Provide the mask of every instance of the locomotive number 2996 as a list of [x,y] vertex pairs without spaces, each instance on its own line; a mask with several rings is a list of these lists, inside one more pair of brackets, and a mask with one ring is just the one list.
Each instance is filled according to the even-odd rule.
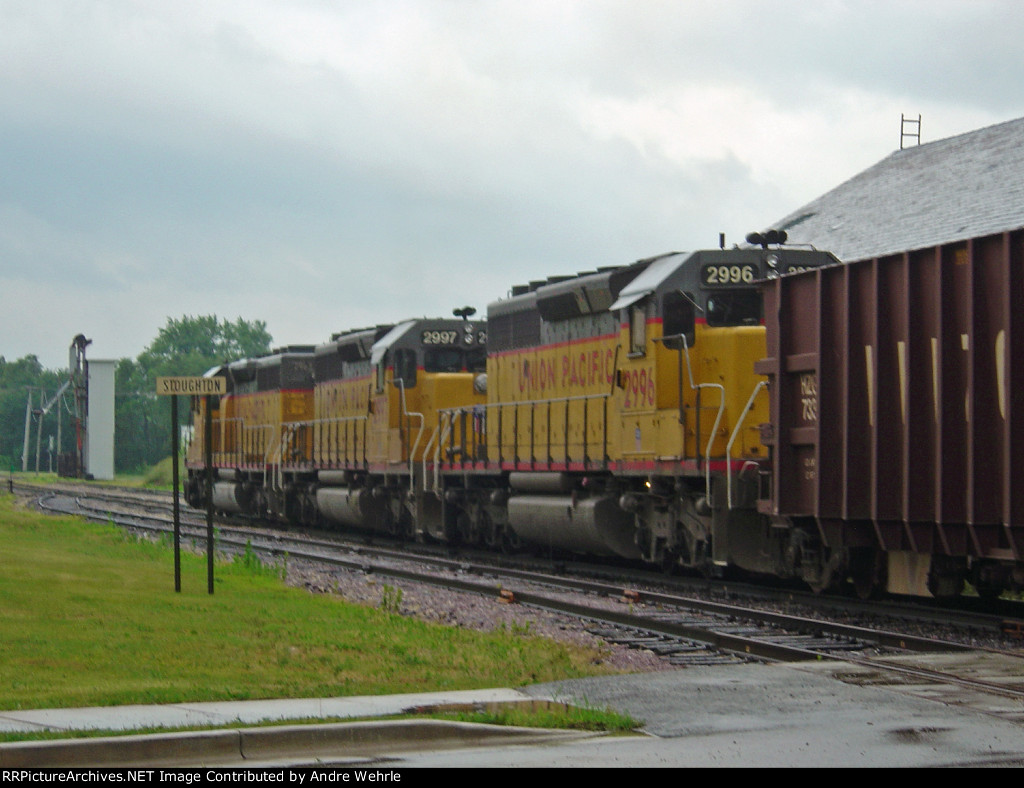
[[752,264],[717,264],[704,266],[701,270],[701,277],[703,285],[713,285],[748,284],[753,282],[757,277],[757,268]]

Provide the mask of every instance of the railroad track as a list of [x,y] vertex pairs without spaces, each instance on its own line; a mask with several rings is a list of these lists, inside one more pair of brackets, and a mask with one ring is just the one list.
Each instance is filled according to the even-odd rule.
[[[406,553],[382,547],[340,546],[329,540],[304,539],[288,534],[253,534],[252,530],[226,528],[219,535],[221,549],[252,549],[275,557],[287,552],[290,560],[304,560],[341,569],[470,592],[506,603],[541,608],[586,621],[587,630],[607,641],[657,653],[667,664],[678,667],[736,664],[748,661],[794,661],[801,669],[823,671],[844,682],[880,686],[976,710],[1024,723],[1024,687],[1021,682],[1024,664],[1017,655],[972,649],[967,646],[895,632],[843,625],[606,583],[423,556],[413,559]],[[192,538],[202,544],[205,532],[197,517]],[[95,518],[108,520],[102,512]]]
[[[305,560],[350,571],[369,572],[398,579],[438,585],[484,596],[500,595],[505,602],[530,606],[590,621],[589,629],[607,642],[630,645],[657,653],[673,665],[700,664],[758,659],[792,661],[844,658],[876,653],[969,651],[969,646],[909,634],[821,620],[658,592],[611,583],[433,556],[411,555],[406,551],[300,536],[284,532],[221,523],[217,536],[219,549],[231,551],[252,550],[271,558],[287,554],[291,560]],[[162,531],[169,530],[169,497],[108,489],[86,489],[89,499],[74,493],[74,506],[57,503],[63,499],[57,490],[35,488],[51,498],[43,506],[143,530]],[[182,508],[182,534],[198,543],[206,543],[201,515]],[[595,605],[593,600],[618,600],[617,606]],[[71,493],[83,492],[79,485]]]
[[[701,580],[683,577],[666,577],[642,568],[612,568],[556,559],[524,558],[502,558],[481,551],[461,550],[460,554],[479,564],[489,566],[509,577],[515,577],[515,569],[501,568],[514,560],[518,564],[545,564],[551,574],[572,574],[620,579],[616,583],[674,588],[677,594],[747,599],[750,606],[765,604],[781,608],[819,610],[829,617],[886,617],[930,627],[946,626],[952,630],[971,630],[982,638],[996,638],[1008,634],[1008,641],[1024,641],[1024,605],[1003,600],[998,612],[988,612],[970,603],[981,601],[963,597],[960,608],[948,606],[935,607],[917,601],[885,600],[884,604],[831,595],[821,596],[791,588],[783,589],[732,581]],[[78,498],[73,512],[108,520],[119,516],[144,518],[137,510],[143,505],[156,526],[165,521],[163,514],[171,511],[171,493],[75,483],[63,483],[47,486],[16,483],[11,486],[23,493],[39,494],[63,492]],[[410,550],[429,553],[430,547],[406,545],[391,551],[384,547],[370,547],[367,540],[378,545],[392,543],[387,537],[343,534],[328,531],[324,538],[308,537],[308,543],[334,548],[341,544],[355,545],[368,554],[407,556]],[[297,538],[294,533],[236,516],[224,517],[217,516],[219,533],[246,533],[257,540],[271,533]],[[204,521],[204,513],[181,504],[181,518],[186,527]],[[451,554],[451,548],[434,545],[433,554]]]
[[[893,687],[899,691],[915,691],[1024,722],[1024,662],[1018,654],[978,649],[966,644],[890,630],[846,624],[632,586],[433,555],[414,555],[408,551],[223,523],[218,525],[217,548],[229,551],[252,550],[272,560],[287,555],[289,561],[307,561],[338,570],[372,574],[398,581],[433,585],[551,612],[583,621],[587,630],[607,642],[654,652],[670,666],[681,667],[763,661],[798,662],[829,673],[844,681]],[[77,487],[70,496],[44,488],[35,488],[45,506],[78,513],[131,528],[159,532],[170,529],[169,496],[148,496],[140,503],[133,492],[103,490],[85,497]],[[181,520],[184,536],[205,547],[204,517],[183,507]]]

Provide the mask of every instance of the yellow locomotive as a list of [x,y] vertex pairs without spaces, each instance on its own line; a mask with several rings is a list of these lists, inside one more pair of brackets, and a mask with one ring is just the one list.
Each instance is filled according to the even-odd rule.
[[[329,522],[418,538],[446,536],[438,496],[423,493],[429,474],[427,460],[439,449],[438,414],[454,406],[468,407],[485,402],[481,378],[486,362],[486,332],[484,324],[466,320],[418,319],[387,327],[339,335],[316,351],[315,415],[313,426],[314,463],[308,469],[316,478],[302,492],[304,504]],[[446,437],[463,440],[457,423]]]
[[[509,298],[490,304],[486,323],[462,319],[421,319],[341,333],[317,348],[293,348],[267,358],[237,362],[211,372],[229,377],[229,393],[216,404],[213,446],[217,476],[212,498],[219,509],[277,516],[290,521],[376,530],[405,537],[509,547],[525,543],[546,548],[712,570],[726,565],[783,575],[793,573],[793,529],[773,528],[759,511],[761,469],[769,457],[759,430],[769,419],[766,379],[754,370],[766,351],[760,288],[765,279],[837,262],[830,254],[809,249],[773,247],[670,253],[631,264],[515,287]],[[203,502],[200,440],[190,453],[190,503]]]
[[[226,377],[228,394],[212,400],[212,452],[216,478],[211,491],[204,486],[203,399],[193,399],[194,436],[187,455],[189,475],[186,491],[189,504],[201,507],[209,494],[218,510],[279,518],[292,523],[333,523],[409,536],[445,536],[437,495],[423,495],[424,464],[431,451],[440,410],[484,402],[482,378],[486,362],[486,332],[483,323],[467,320],[420,319],[337,334],[321,346],[288,347],[263,358],[236,361],[206,373]],[[447,438],[462,441],[461,423],[449,428]]]
[[204,465],[204,447],[205,398],[193,398],[193,430],[195,437],[185,455],[190,475],[186,487],[186,499],[194,506],[200,506],[208,493],[212,496],[215,507],[221,510],[293,519],[298,515],[286,494],[282,468],[309,463],[312,449],[309,432],[301,427],[313,417],[313,346],[289,346],[275,351],[266,357],[236,361],[210,370],[206,375],[225,377],[227,394],[211,398],[212,435],[211,448],[216,477],[211,491],[205,490],[205,476],[196,470]]
[[[669,254],[620,267],[514,288],[510,298],[491,304],[488,311],[488,395],[485,418],[473,421],[486,433],[470,440],[487,450],[464,460],[441,461],[446,520],[468,522],[461,530],[511,544],[523,541],[549,548],[712,570],[729,564],[776,573],[789,543],[776,539],[757,512],[759,469],[769,456],[759,433],[769,414],[765,378],[755,372],[755,363],[766,355],[759,282],[782,274],[838,262],[830,254],[807,249],[760,247]],[[750,529],[765,530],[765,539],[750,538]]]

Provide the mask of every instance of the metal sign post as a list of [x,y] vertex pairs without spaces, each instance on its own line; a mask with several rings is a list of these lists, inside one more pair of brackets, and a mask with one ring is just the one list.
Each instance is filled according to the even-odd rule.
[[205,394],[204,399],[205,421],[204,432],[207,500],[206,520],[207,528],[207,559],[208,581],[208,594],[212,595],[214,591],[214,545],[213,522],[213,484],[212,449],[212,418],[210,396]]
[[178,396],[171,396],[172,438],[172,451],[173,507],[174,557],[174,569],[175,591],[181,592],[180,555],[180,520],[179,513],[180,509],[179,488],[179,447],[180,439],[178,409]]
[[212,442],[212,419],[211,396],[226,394],[226,379],[222,377],[157,377],[157,395],[171,396],[172,432],[174,552],[175,592],[181,592],[180,563],[180,548],[179,453],[179,427],[177,395],[203,396],[205,415],[204,425],[206,496],[208,595],[214,593],[213,481]]

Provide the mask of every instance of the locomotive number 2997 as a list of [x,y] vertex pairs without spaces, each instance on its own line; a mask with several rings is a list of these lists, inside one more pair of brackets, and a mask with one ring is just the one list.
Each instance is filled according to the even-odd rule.
[[423,345],[445,345],[456,344],[459,339],[459,332],[452,330],[430,330],[422,332],[421,340]]
[[[453,330],[426,330],[421,333],[421,343],[424,345],[454,345],[459,343],[460,337],[460,332]],[[486,331],[480,329],[474,333],[472,330],[468,330],[462,338],[463,344],[467,345],[478,344],[482,345],[486,344]]]

